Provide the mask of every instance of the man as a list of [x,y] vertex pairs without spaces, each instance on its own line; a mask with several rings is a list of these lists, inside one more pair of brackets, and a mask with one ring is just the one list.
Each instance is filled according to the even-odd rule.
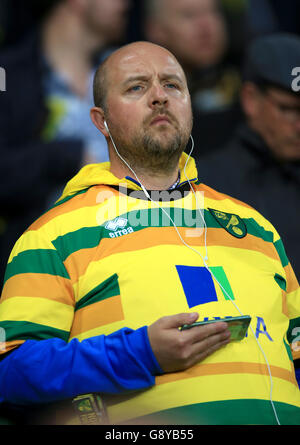
[[234,63],[230,58],[231,41],[223,9],[220,0],[151,0],[146,2],[145,15],[145,35],[148,40],[168,48],[176,57],[186,73],[193,106],[194,120],[193,135],[195,142],[195,152],[204,153],[218,150],[231,136],[242,116],[239,104],[240,74],[239,63]]
[[[192,124],[191,103],[184,72],[172,54],[163,48],[148,42],[136,42],[113,53],[98,70],[95,79],[95,106],[91,111],[92,120],[108,141],[111,162],[86,166],[69,182],[57,204],[32,225],[16,243],[8,264],[0,307],[0,327],[7,340],[2,344],[3,359],[0,364],[0,401],[20,405],[49,403],[74,397],[79,394],[98,392],[103,397],[110,423],[195,423],[200,424],[277,423],[297,423],[299,419],[300,397],[291,358],[291,349],[286,336],[290,320],[295,323],[299,317],[298,284],[286,259],[280,238],[269,222],[248,206],[198,183],[194,161],[182,153],[188,142]],[[219,322],[184,330],[178,328],[199,319],[216,319],[249,313],[252,318],[251,330],[242,342],[233,342],[226,323]],[[270,396],[271,377],[274,391]]]
[[206,183],[250,204],[272,222],[281,235],[289,258],[299,281],[300,273],[300,235],[298,223],[300,216],[300,98],[296,75],[292,75],[293,70],[299,65],[300,55],[300,37],[283,34],[274,34],[254,41],[250,47],[246,58],[241,99],[246,121],[238,130],[232,141],[219,154],[197,159],[199,177]]
[[66,180],[70,179],[80,167],[90,162],[108,161],[107,145],[104,137],[101,138],[89,119],[89,110],[93,103],[92,90],[92,79],[95,70],[110,46],[119,42],[123,37],[126,24],[126,16],[129,4],[128,0],[53,0],[47,3],[52,5],[39,27],[18,45],[7,49],[0,57],[0,66],[6,70],[6,91],[1,93],[0,128],[1,162],[0,169],[1,185],[0,200],[1,204],[0,223],[0,286],[1,290],[5,266],[10,252],[16,240],[31,223],[57,199]]

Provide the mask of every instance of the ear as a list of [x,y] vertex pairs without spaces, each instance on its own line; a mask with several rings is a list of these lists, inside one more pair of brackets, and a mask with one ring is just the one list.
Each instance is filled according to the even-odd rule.
[[241,90],[241,101],[243,109],[247,117],[252,119],[256,117],[260,109],[261,103],[261,95],[255,84],[254,84],[250,82],[245,82]]
[[92,107],[90,111],[90,116],[93,123],[100,132],[107,138],[109,137],[108,131],[107,130],[104,124],[105,118],[104,112],[102,108],[98,107]]

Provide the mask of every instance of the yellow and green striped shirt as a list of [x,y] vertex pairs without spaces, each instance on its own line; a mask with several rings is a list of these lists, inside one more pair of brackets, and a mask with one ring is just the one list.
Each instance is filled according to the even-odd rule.
[[[187,167],[187,175],[191,180],[197,199],[187,186],[183,166],[186,158],[184,154],[181,160],[181,187],[170,194],[173,198],[152,202],[140,196],[140,186],[128,178],[118,179],[109,172],[109,163],[87,166],[68,185],[62,198],[27,230],[17,242],[9,258],[0,306],[0,325],[7,333],[5,353],[28,339],[43,339],[55,337],[68,341],[74,338],[81,340],[102,334],[107,335],[125,326],[134,329],[151,324],[162,316],[191,311],[199,312],[200,320],[239,315],[233,301],[243,314],[252,316],[251,330],[242,342],[233,342],[186,371],[156,376],[156,385],[144,391],[106,397],[111,423],[134,421],[152,423],[213,424],[274,423],[274,415],[270,401],[269,363],[273,384],[272,397],[281,423],[300,424],[300,393],[295,377],[293,359],[300,357],[295,329],[300,323],[300,293],[298,284],[279,236],[273,226],[251,207],[237,200],[211,189],[198,181],[194,162],[190,160]],[[202,261],[207,249],[210,276]],[[208,230],[203,227],[201,214],[197,209],[199,204]],[[268,360],[268,365],[256,341],[258,340]],[[166,214],[176,223],[177,231]],[[136,194],[129,193],[128,189],[134,190]]]

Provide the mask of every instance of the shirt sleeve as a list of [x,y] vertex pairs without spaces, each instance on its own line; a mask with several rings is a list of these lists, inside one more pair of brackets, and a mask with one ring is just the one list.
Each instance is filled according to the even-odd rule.
[[53,402],[70,398],[80,394],[95,392],[112,394],[132,390],[146,389],[155,383],[155,375],[162,372],[151,349],[147,333],[147,326],[134,330],[124,328],[107,336],[101,335],[81,341],[74,339],[67,343],[58,338],[43,340],[28,340],[11,353],[0,362],[0,402],[6,402],[19,405]]
[[33,226],[24,233],[16,243],[10,255],[6,269],[2,294],[0,301],[0,327],[5,335],[5,341],[0,350],[0,355],[8,352],[19,346],[27,340],[42,340],[57,338],[68,341],[74,317],[75,303],[74,293],[69,275],[59,254],[49,239],[39,233]]

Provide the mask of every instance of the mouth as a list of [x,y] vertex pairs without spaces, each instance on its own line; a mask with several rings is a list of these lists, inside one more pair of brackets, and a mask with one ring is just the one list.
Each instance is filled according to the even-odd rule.
[[171,123],[169,118],[165,115],[158,115],[160,116],[156,116],[152,121],[151,119],[150,125],[162,125],[169,124]]

